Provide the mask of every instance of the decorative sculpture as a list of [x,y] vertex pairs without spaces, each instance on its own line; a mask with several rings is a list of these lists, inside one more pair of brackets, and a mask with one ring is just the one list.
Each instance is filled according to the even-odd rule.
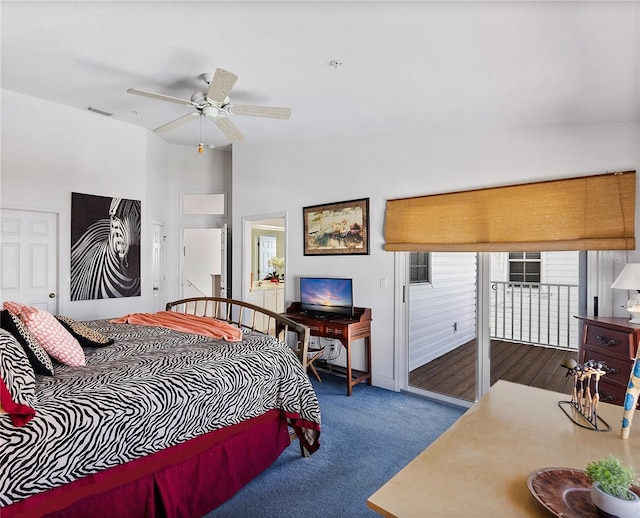
[[[579,365],[575,360],[570,359],[563,363],[563,367],[568,369],[567,375],[572,375],[574,379],[571,401],[559,401],[559,405],[568,417],[577,425],[596,431],[610,431],[611,427],[596,413],[600,399],[599,392],[599,379],[612,370],[603,362],[591,360]],[[566,410],[565,405],[571,409],[571,414]],[[640,387],[640,378],[638,382]]]

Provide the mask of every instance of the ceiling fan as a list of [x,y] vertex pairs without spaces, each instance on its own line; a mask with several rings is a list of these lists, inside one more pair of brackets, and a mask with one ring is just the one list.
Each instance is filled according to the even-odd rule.
[[131,88],[126,91],[130,93],[193,107],[195,111],[154,129],[158,133],[169,131],[197,117],[203,116],[213,121],[232,142],[243,140],[243,135],[228,116],[233,115],[253,116],[282,119],[288,119],[291,114],[291,109],[283,107],[253,106],[249,105],[236,105],[231,103],[228,96],[238,78],[235,74],[217,67],[214,74],[202,74],[202,78],[208,85],[208,90],[204,92],[195,92],[189,100]]

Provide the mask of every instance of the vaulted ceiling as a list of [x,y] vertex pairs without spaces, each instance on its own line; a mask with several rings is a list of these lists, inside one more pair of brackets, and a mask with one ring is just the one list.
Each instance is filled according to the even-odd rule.
[[[284,120],[235,115],[228,116],[249,141],[340,138],[414,133],[474,131],[588,123],[638,121],[640,107],[640,1],[487,2],[481,1],[353,1],[282,1],[177,1],[74,1],[1,1],[1,87],[82,110],[90,108],[112,114],[112,118],[151,130],[194,111],[192,107],[126,93],[130,87],[185,99],[208,88],[200,76],[221,67],[239,76],[230,93],[231,103],[290,107],[291,119]],[[197,146],[198,142],[220,147],[229,146],[229,139],[207,118],[193,117],[189,122],[160,136],[172,143]]]

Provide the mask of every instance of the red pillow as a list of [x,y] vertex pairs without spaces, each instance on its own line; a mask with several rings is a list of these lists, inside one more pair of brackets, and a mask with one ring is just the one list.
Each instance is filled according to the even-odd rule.
[[81,366],[85,365],[85,357],[84,352],[78,341],[57,321],[53,315],[46,311],[32,306],[24,306],[20,314],[20,318],[24,323],[29,331],[51,357],[63,364],[71,366]]

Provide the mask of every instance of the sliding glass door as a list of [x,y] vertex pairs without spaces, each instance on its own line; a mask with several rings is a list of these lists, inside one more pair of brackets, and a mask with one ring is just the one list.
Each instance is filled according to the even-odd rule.
[[405,388],[409,391],[461,402],[472,402],[479,398],[499,379],[562,392],[567,390],[568,379],[562,363],[569,358],[576,358],[579,340],[579,323],[575,316],[584,313],[585,290],[580,289],[581,279],[586,279],[584,253],[574,252],[500,253],[423,253],[403,252],[406,262],[404,311],[407,315]]
[[477,280],[477,253],[439,253],[407,252],[405,256],[408,263],[405,289],[408,315],[407,386],[408,390],[419,393],[427,392],[450,398],[473,402],[477,394]]

